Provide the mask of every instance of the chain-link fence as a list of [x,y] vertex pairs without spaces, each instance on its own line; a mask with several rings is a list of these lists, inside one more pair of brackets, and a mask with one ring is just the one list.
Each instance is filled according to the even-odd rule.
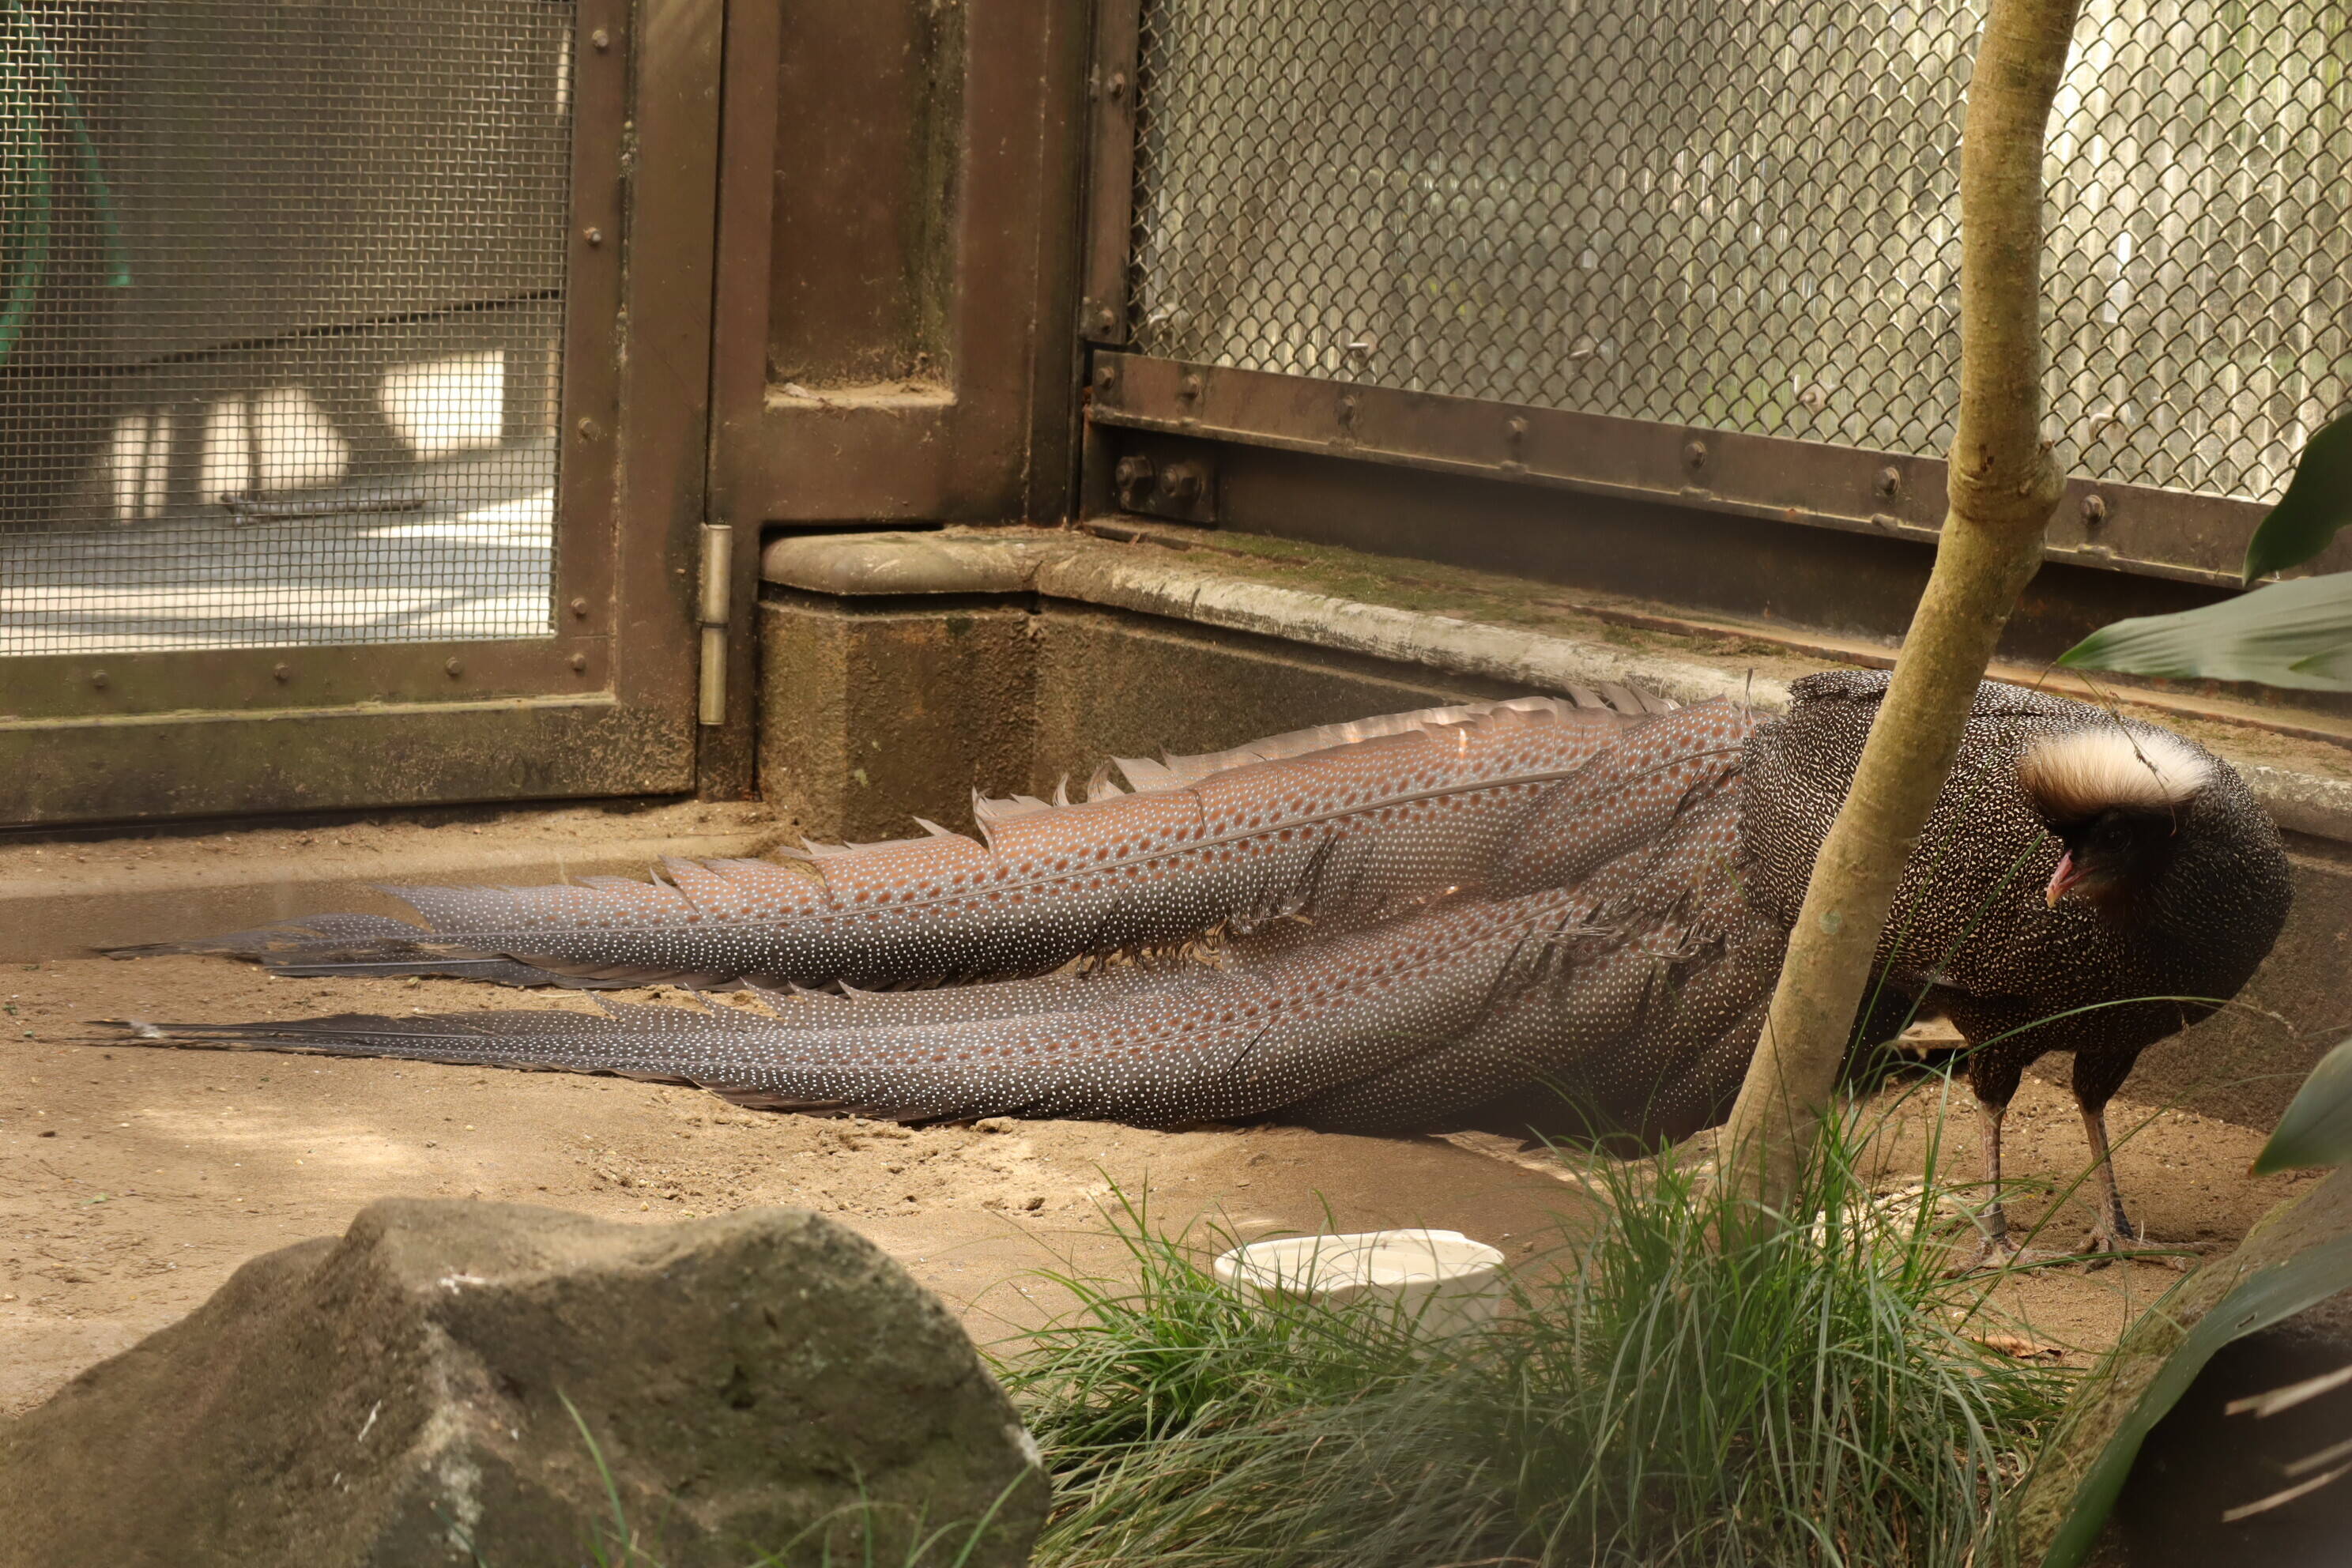
[[569,210],[572,4],[559,0],[0,0],[0,656],[206,647],[381,643],[546,635],[553,584],[555,435]]
[[[1731,5],[1690,0],[1146,0],[1131,323],[1139,352],[1198,362],[1925,455],[1948,447],[1958,353],[1957,163],[1961,110],[1982,8],[1948,0]],[[2074,471],[2106,480],[2259,499],[2276,496],[2309,432],[2352,402],[2352,14],[2337,0],[2087,0],[2047,151],[2052,232],[2045,279],[2053,428]]]

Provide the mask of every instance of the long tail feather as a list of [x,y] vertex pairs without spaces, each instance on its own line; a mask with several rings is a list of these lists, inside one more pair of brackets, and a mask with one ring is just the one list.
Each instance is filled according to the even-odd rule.
[[255,959],[286,973],[453,973],[563,984],[881,983],[1047,972],[1080,955],[1186,941],[1207,931],[1303,912],[1337,926],[1367,921],[1454,888],[1476,887],[1546,790],[1615,744],[1631,721],[1550,698],[1408,713],[1279,737],[1213,756],[1122,764],[1136,790],[1063,806],[1028,799],[980,803],[983,843],[929,826],[922,838],[813,851],[804,863],[671,861],[648,883],[609,878],[553,889],[396,887],[425,924],[334,916],[212,940],[138,950],[217,952]]
[[290,1022],[125,1025],[133,1039],[659,1077],[762,1094],[772,1103],[831,1107],[915,1120],[1014,1115],[1110,1119],[1145,1126],[1263,1117],[1342,1085],[1371,1079],[1472,1030],[1497,1001],[1535,983],[1553,949],[1582,930],[1577,899],[1556,892],[1503,902],[1452,900],[1391,923],[1247,965],[1006,983],[948,992],[878,996],[769,998],[772,1011],[618,1005],[596,1014],[532,1009],[402,1018],[351,1015]]
[[1228,947],[1220,962],[1164,969],[1118,963],[1099,971],[889,994],[758,992],[760,1008],[609,1006],[604,1014],[515,1012],[136,1027],[145,1039],[643,1075],[700,1083],[765,1106],[846,1109],[916,1120],[1012,1114],[1097,1118],[1150,1125],[1268,1117],[1366,1131],[1463,1124],[1685,1131],[1706,1121],[1739,1079],[1786,935],[1741,894],[1738,840],[1740,715],[1689,709],[1640,732],[1550,796],[1516,844],[1517,875],[1573,869],[1572,882],[1508,895],[1450,894],[1372,926]]

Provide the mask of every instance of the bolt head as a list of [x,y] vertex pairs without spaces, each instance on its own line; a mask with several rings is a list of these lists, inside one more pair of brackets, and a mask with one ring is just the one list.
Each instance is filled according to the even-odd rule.
[[91,672],[90,683],[95,689],[105,689],[110,684],[110,677],[107,671],[101,669]]
[[2096,526],[2105,521],[2109,514],[2109,504],[2104,496],[2095,493],[2084,498],[2080,509],[2082,520],[2086,525]]
[[1106,392],[1111,391],[1117,386],[1118,379],[1118,368],[1114,365],[1105,364],[1097,369],[1095,379],[1097,387],[1100,390]]
[[1122,69],[1112,72],[1108,83],[1108,95],[1113,102],[1122,101],[1126,97],[1129,84],[1128,73]]
[[463,666],[458,658],[452,657],[446,661],[444,668],[446,674],[453,679],[462,675]]
[[1705,467],[1708,459],[1708,449],[1704,441],[1691,440],[1685,447],[1684,456],[1686,466],[1695,470]]
[[571,668],[576,672],[582,672],[586,669],[588,662],[587,657],[583,653],[574,652],[568,660]]
[[1202,378],[1196,374],[1188,373],[1180,379],[1178,390],[1179,396],[1187,400],[1198,399],[1202,390]]
[[571,612],[575,617],[584,619],[588,615],[590,607],[589,601],[584,597],[574,597],[570,603]]
[[272,673],[275,679],[282,684],[290,680],[292,670],[290,665],[282,662],[274,666]]
[[609,51],[612,40],[609,30],[600,27],[592,32],[591,40],[593,47],[599,53]]
[[601,227],[592,226],[584,228],[583,237],[587,244],[592,247],[602,246],[604,236]]

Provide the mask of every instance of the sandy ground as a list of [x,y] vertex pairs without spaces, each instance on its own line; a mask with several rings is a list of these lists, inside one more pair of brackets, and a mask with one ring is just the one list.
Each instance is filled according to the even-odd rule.
[[[0,1413],[36,1404],[75,1373],[189,1310],[252,1255],[342,1228],[358,1207],[383,1195],[430,1195],[542,1203],[616,1219],[654,1221],[756,1205],[803,1205],[866,1234],[954,1304],[981,1342],[1000,1342],[1050,1317],[1065,1300],[1037,1269],[1117,1275],[1122,1257],[1099,1212],[1115,1192],[1148,1196],[1155,1225],[1177,1229],[1208,1215],[1243,1234],[1415,1224],[1458,1229],[1529,1260],[1549,1252],[1584,1202],[1553,1161],[1488,1139],[1370,1139],[1278,1129],[1155,1133],[1093,1123],[1029,1122],[928,1129],[740,1110],[702,1091],[617,1079],[262,1053],[159,1049],[100,1041],[95,1018],[226,1019],[352,1011],[587,1005],[585,1001],[443,982],[282,982],[222,959],[85,959],[10,966],[0,982]],[[2293,1184],[2243,1176],[2260,1135],[2222,1122],[2117,1102],[2126,1187],[2150,1234],[2167,1240],[2226,1245]],[[2095,1271],[2047,1270],[2000,1293],[2018,1339],[2083,1359],[2179,1277],[2158,1263],[2135,1262]],[[2012,1174],[2069,1181],[2084,1162],[2078,1124],[2063,1092],[2031,1081],[2010,1121]],[[1938,1114],[1916,1083],[1878,1100],[1903,1128],[1885,1185],[1901,1187]],[[1964,1094],[1942,1124],[1957,1170],[1973,1172],[1977,1136]],[[2062,1216],[2050,1234],[2072,1241],[2083,1226]]]

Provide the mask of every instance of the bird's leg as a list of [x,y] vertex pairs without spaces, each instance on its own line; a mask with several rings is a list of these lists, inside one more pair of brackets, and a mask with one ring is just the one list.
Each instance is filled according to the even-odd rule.
[[2105,1104],[2083,1107],[2081,1112],[2087,1143],[2093,1157],[2097,1182],[2096,1208],[2093,1228],[2081,1250],[2096,1256],[2089,1267],[2103,1267],[2115,1257],[2134,1255],[2176,1268],[2186,1268],[2186,1262],[2173,1256],[2139,1251],[2147,1245],[2144,1233],[2128,1217],[2121,1197],[2105,1121]]
[[[2081,1250],[2097,1257],[2094,1268],[2113,1258],[2146,1247],[2145,1235],[2128,1217],[2119,1191],[2105,1116],[2105,1106],[2136,1060],[2137,1053],[2105,1053],[2077,1049],[2074,1065],[2074,1089],[2095,1173],[2095,1224]],[[2170,1263],[2177,1260],[2159,1258],[2155,1260]]]
[[2011,1235],[2000,1191],[2001,1131],[2007,1103],[1980,1100],[1978,1106],[1982,1171],[1990,1199],[1978,1216],[1982,1234],[1976,1247],[1955,1271],[1962,1273],[2007,1266],[2021,1259],[2021,1249]]
[[1983,1174],[1989,1200],[1978,1217],[1982,1233],[1979,1242],[1955,1271],[1963,1273],[2038,1260],[2039,1255],[2028,1253],[2011,1235],[2000,1190],[2002,1131],[2006,1110],[2018,1088],[2027,1058],[2016,1057],[1994,1048],[1978,1047],[1969,1059],[1969,1080],[1977,1099]]
[[2105,1106],[2082,1106],[2081,1115],[2096,1179],[2096,1205],[2093,1229],[2083,1248],[2090,1253],[2119,1253],[2141,1242],[2143,1237],[2126,1214],[2114,1166],[2105,1120]]

